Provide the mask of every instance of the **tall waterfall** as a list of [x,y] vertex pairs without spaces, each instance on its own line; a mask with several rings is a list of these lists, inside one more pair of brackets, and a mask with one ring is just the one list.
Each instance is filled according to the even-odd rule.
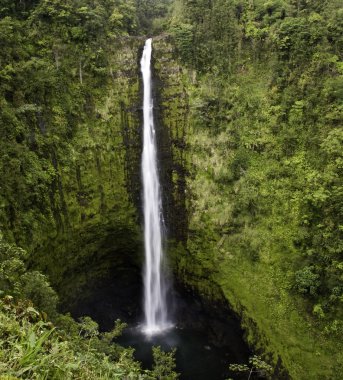
[[145,250],[144,287],[144,303],[145,321],[143,329],[144,333],[148,335],[152,335],[160,332],[168,328],[165,282],[163,272],[162,225],[161,227],[162,210],[161,195],[157,164],[156,142],[153,115],[153,102],[151,92],[151,64],[152,40],[148,39],[145,44],[141,62],[141,70],[143,78],[144,90],[143,111],[144,121],[142,167],[143,188],[144,200],[144,228]]

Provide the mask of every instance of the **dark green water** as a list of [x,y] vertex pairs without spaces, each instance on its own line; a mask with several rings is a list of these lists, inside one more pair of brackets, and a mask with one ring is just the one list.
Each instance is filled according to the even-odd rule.
[[[243,341],[238,347],[235,343],[231,348],[230,346],[216,347],[209,342],[209,338],[205,331],[198,331],[188,328],[175,328],[171,329],[162,335],[154,336],[149,338],[143,335],[138,327],[129,329],[125,332],[118,342],[124,346],[135,348],[135,358],[143,363],[143,368],[151,368],[153,363],[152,356],[152,346],[159,346],[165,351],[169,351],[176,347],[176,358],[177,370],[180,374],[180,379],[185,380],[221,380],[229,377],[239,379],[235,374],[230,373],[228,368],[230,363],[243,363],[248,361],[249,351]],[[233,337],[233,341],[237,343],[237,337]]]
[[240,377],[235,374],[231,374],[228,369],[230,363],[247,363],[252,353],[243,338],[243,333],[239,321],[227,306],[208,302],[203,300],[195,294],[180,287],[173,294],[170,304],[171,317],[176,326],[163,335],[156,336],[150,339],[140,332],[139,325],[143,319],[141,283],[137,279],[141,275],[138,271],[134,273],[131,267],[126,271],[118,272],[110,279],[93,287],[91,297],[80,300],[72,311],[74,317],[88,315],[98,322],[101,330],[106,331],[111,329],[115,320],[119,318],[123,321],[127,322],[129,326],[118,340],[121,345],[135,348],[135,358],[142,362],[144,368],[150,369],[152,365],[152,346],[159,346],[166,351],[176,348],[176,364],[181,380],[203,380],[246,379],[247,376]]

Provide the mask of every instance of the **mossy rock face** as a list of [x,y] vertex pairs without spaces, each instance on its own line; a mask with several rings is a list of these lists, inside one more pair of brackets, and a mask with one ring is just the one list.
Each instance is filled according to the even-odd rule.
[[96,284],[106,280],[130,265],[137,276],[137,282],[140,282],[140,272],[142,256],[142,245],[140,229],[129,221],[118,222],[113,215],[113,221],[105,222],[84,227],[62,235],[48,241],[42,250],[33,256],[34,265],[39,267],[43,272],[49,275],[50,280],[59,294],[65,309],[92,294],[93,288]]
[[160,178],[162,190],[164,219],[167,230],[167,238],[185,242],[187,238],[188,220],[186,202],[186,186],[187,166],[186,137],[188,129],[188,121],[189,105],[185,78],[186,72],[174,58],[174,52],[173,47],[168,36],[160,36],[153,39],[152,63],[153,79],[153,94],[155,110],[155,119],[160,171]]
[[[30,139],[22,139],[13,147],[21,153],[21,175],[6,173],[4,180],[4,191],[12,186],[13,191],[4,192],[8,198],[0,211],[1,228],[7,241],[13,241],[30,252],[29,266],[39,269],[48,275],[52,284],[58,291],[63,302],[70,302],[79,294],[87,294],[80,289],[90,288],[90,282],[110,275],[112,270],[126,259],[138,267],[141,261],[140,194],[141,118],[141,83],[139,67],[139,58],[145,41],[138,38],[122,37],[105,52],[106,64],[99,73],[84,70],[82,82],[73,67],[78,63],[78,56],[60,56],[61,67],[70,65],[72,69],[60,76],[64,92],[47,93],[45,104],[32,125],[23,123],[23,130],[28,136],[34,135],[35,146]],[[21,189],[17,194],[12,194],[15,188]]]
[[91,292],[91,284],[111,274],[115,268],[119,268],[125,259],[139,267],[141,258],[141,240],[137,207],[140,202],[140,159],[141,149],[140,126],[140,81],[137,63],[137,56],[141,47],[141,40],[128,40],[120,48],[116,64],[120,67],[126,67],[124,72],[116,72],[116,76],[110,76],[105,84],[97,90],[97,95],[94,99],[93,109],[80,127],[71,144],[76,156],[75,161],[58,165],[58,185],[51,197],[56,231],[47,233],[47,238],[40,247],[34,249],[33,263],[48,273],[53,284],[57,287],[64,302],[68,302],[82,294],[86,298],[87,290]]
[[[237,130],[225,130],[235,117],[244,125],[251,125],[245,119],[249,109],[241,108],[240,96],[246,96],[246,105],[267,99],[268,68],[247,71],[236,78],[238,85],[222,92],[220,105],[205,97],[213,92],[212,83],[206,76],[198,78],[178,62],[173,44],[167,36],[153,38],[153,64],[155,116],[166,231],[168,257],[177,280],[211,302],[227,303],[241,318],[248,342],[269,355],[277,368],[283,365],[293,379],[339,379],[342,372],[342,342],[326,335],[320,323],[309,316],[290,293],[288,273],[284,273],[284,263],[296,254],[292,241],[292,219],[286,232],[280,227],[280,220],[271,218],[278,226],[271,232],[268,225],[260,224],[261,230],[250,228],[248,215],[254,207],[250,194],[244,192],[249,183],[239,183],[239,174],[250,166],[253,174],[264,164],[257,151],[249,159],[246,147],[234,156]],[[107,74],[100,77],[84,74],[84,82],[80,84],[75,73],[71,79],[67,100],[60,94],[54,94],[34,131],[36,145],[34,149],[20,141],[18,151],[27,154],[27,166],[41,164],[36,183],[29,175],[26,183],[16,183],[15,159],[10,161],[14,184],[10,181],[5,185],[28,195],[13,205],[7,198],[0,212],[2,230],[6,238],[16,242],[30,252],[29,265],[48,274],[53,286],[58,290],[64,309],[72,309],[79,302],[92,298],[95,284],[106,284],[111,276],[118,276],[126,283],[138,282],[142,258],[140,179],[141,135],[141,99],[142,89],[139,68],[139,61],[144,43],[143,39],[123,38],[108,57]],[[70,111],[71,104],[74,95],[77,106]],[[236,204],[237,192],[241,192],[240,204]],[[252,185],[259,179],[257,174],[251,178]],[[45,131],[48,125],[52,131],[50,135]],[[227,110],[221,116],[216,113],[222,110]],[[239,92],[244,87],[249,94]]]
[[[283,197],[284,193],[276,194],[273,187],[269,187],[264,171],[270,170],[277,179],[280,174],[282,190],[282,173],[278,174],[279,164],[256,150],[250,139],[256,129],[260,134],[265,126],[259,124],[258,108],[249,108],[251,103],[264,110],[269,94],[268,81],[274,68],[267,65],[250,65],[248,72],[233,72],[225,85],[215,82],[221,80],[208,74],[198,76],[191,70],[187,70],[178,63],[174,48],[167,37],[155,40],[154,65],[156,78],[161,81],[159,96],[161,107],[159,116],[168,133],[173,161],[182,171],[170,169],[167,175],[168,190],[172,190],[172,199],[187,209],[171,215],[170,219],[177,229],[181,226],[182,234],[169,235],[168,248],[169,259],[178,280],[208,300],[228,302],[233,310],[239,315],[246,332],[247,341],[259,351],[263,352],[276,369],[276,379],[284,376],[282,366],[292,379],[340,379],[343,362],[342,347],[339,332],[335,335],[328,334],[326,323],[311,314],[310,305],[293,293],[291,283],[291,271],[299,254],[293,240],[298,233],[294,209],[288,211],[281,208],[277,196]],[[184,195],[179,194],[177,184],[180,178]],[[255,204],[259,204],[266,213],[261,216]],[[250,176],[246,183],[244,176],[248,171]]]

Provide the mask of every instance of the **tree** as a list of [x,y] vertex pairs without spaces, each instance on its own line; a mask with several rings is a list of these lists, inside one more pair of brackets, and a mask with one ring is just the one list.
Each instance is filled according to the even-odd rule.
[[250,380],[251,376],[255,374],[264,378],[266,378],[270,379],[273,372],[273,368],[259,357],[260,356],[253,355],[255,356],[249,358],[249,365],[243,364],[230,364],[229,368],[230,368],[231,371],[236,372],[243,373],[247,373],[247,379]]

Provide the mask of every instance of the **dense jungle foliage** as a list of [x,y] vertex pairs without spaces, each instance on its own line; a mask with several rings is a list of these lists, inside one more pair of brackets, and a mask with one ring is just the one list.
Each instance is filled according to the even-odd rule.
[[142,370],[140,364],[133,359],[133,350],[123,348],[115,343],[115,338],[119,336],[126,325],[118,320],[114,322],[113,330],[104,333],[99,332],[98,324],[88,317],[83,317],[77,322],[72,319],[70,315],[62,315],[57,310],[58,297],[56,293],[51,287],[46,277],[40,272],[28,270],[24,262],[27,255],[26,251],[13,245],[4,242],[1,236],[0,241],[0,287],[1,291],[0,306],[0,379],[7,379],[139,379],[177,379],[178,375],[174,372],[175,366],[173,352],[165,353],[158,346],[153,349],[154,366],[152,370]]
[[[267,338],[281,355],[293,378],[306,378],[305,367],[309,378],[339,378],[343,362],[340,345],[343,327],[343,264],[342,260],[343,156],[342,102],[343,98],[343,9],[340,1],[226,0],[176,1],[170,27],[179,55],[190,71],[191,132],[188,141],[191,155],[189,187],[192,194],[192,212],[190,230],[194,233],[188,246],[194,253],[193,258],[219,274],[214,275],[232,300],[237,299],[247,308],[247,315],[258,315],[260,330],[270,330]],[[302,363],[293,362],[298,354]],[[322,350],[316,350],[321,345],[326,347]]]
[[[339,0],[55,0],[0,0],[0,229],[4,236],[0,243],[0,374],[10,378],[69,379],[176,378],[172,357],[155,350],[156,365],[152,371],[143,371],[130,352],[110,343],[123,328],[119,321],[112,332],[102,334],[88,317],[78,322],[58,312],[58,296],[48,281],[60,285],[58,277],[65,277],[63,255],[77,267],[80,250],[86,263],[92,251],[78,245],[91,241],[87,233],[102,237],[108,230],[118,229],[124,235],[135,236],[136,214],[129,189],[126,161],[130,162],[130,154],[112,146],[134,145],[134,138],[121,125],[134,126],[132,104],[139,96],[139,85],[131,78],[139,76],[133,67],[138,65],[137,46],[143,44],[142,35],[168,34],[171,38],[175,57],[182,66],[183,83],[189,104],[185,150],[187,170],[188,239],[172,253],[178,277],[205,294],[213,294],[208,284],[215,282],[241,317],[250,342],[269,354],[269,364],[282,363],[292,379],[340,379],[343,365],[343,263],[342,259],[343,163],[342,101],[343,97],[343,7]],[[55,249],[57,257],[45,247],[46,240],[56,238]],[[32,252],[41,253],[39,272],[32,261]],[[78,240],[66,237],[69,230],[83,231]],[[47,276],[42,270],[55,264],[61,267]],[[63,239],[71,241],[67,247],[60,244]],[[132,237],[130,249],[137,247]],[[167,58],[161,65],[171,65]],[[168,101],[176,102],[174,93]]]
[[302,295],[314,306],[314,313],[320,318],[339,317],[330,328],[337,329],[342,315],[338,315],[342,300],[342,212],[343,208],[342,167],[342,153],[343,131],[342,127],[343,69],[342,63],[343,33],[343,12],[340,2],[330,1],[279,1],[185,1],[182,7],[182,24],[176,17],[172,27],[180,54],[186,64],[199,74],[201,86],[195,86],[192,106],[196,119],[194,129],[195,149],[207,149],[204,154],[211,159],[207,168],[201,166],[216,189],[214,197],[204,197],[201,218],[207,219],[206,209],[216,207],[222,215],[215,219],[221,232],[230,235],[230,239],[240,238],[239,246],[250,255],[251,261],[258,260],[264,245],[279,244],[279,252],[285,272],[292,280],[292,291]]
[[[119,125],[121,104],[128,103],[125,93],[128,87],[122,77],[132,75],[123,72],[124,66],[117,61],[132,59],[136,67],[137,57],[131,58],[129,49],[122,49],[131,35],[139,34],[155,16],[163,17],[166,8],[159,1],[61,1],[57,0],[25,1],[0,0],[0,123],[1,143],[0,228],[4,235],[0,243],[0,379],[73,379],[176,378],[172,353],[165,354],[156,348],[153,353],[155,365],[151,371],[142,370],[139,363],[134,361],[132,351],[120,347],[113,342],[124,326],[117,321],[113,331],[100,334],[97,324],[88,317],[76,322],[68,315],[60,315],[58,297],[47,277],[32,267],[32,250],[41,246],[48,235],[71,241],[74,246],[60,249],[72,265],[80,265],[75,251],[82,251],[85,261],[93,248],[85,232],[76,241],[62,236],[69,230],[78,230],[83,222],[99,236],[113,227],[106,224],[100,228],[96,226],[100,219],[106,219],[106,206],[115,216],[119,234],[131,233],[123,228],[132,213],[125,194],[123,161],[121,153],[111,147],[122,142]],[[47,248],[42,260],[45,264],[50,261],[57,270],[51,275],[55,285],[66,266]],[[112,177],[116,187],[108,183],[98,184],[95,175],[105,178]],[[102,156],[105,150],[113,166],[105,171]],[[68,281],[71,289],[76,289],[76,281]],[[121,239],[117,233],[111,247]],[[30,250],[30,254],[17,246],[14,242]],[[103,146],[107,138],[113,143],[109,146]],[[108,193],[112,194],[111,200],[104,200]],[[127,215],[123,215],[119,206],[113,204],[121,205]],[[155,4],[148,15],[145,10]],[[117,102],[109,103],[117,96]],[[126,245],[130,238],[125,237]]]

